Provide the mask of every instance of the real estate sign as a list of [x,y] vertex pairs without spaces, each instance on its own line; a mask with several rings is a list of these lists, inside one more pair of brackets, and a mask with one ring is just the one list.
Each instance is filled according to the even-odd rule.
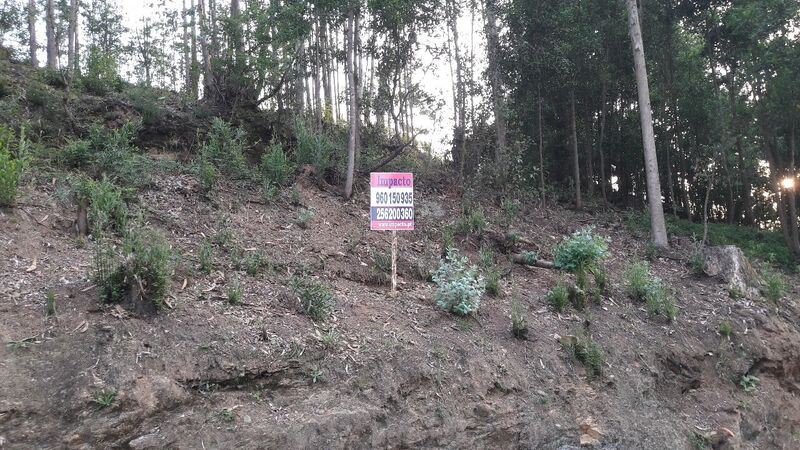
[[371,206],[370,210],[371,230],[382,231],[414,230],[415,226],[414,215],[414,185],[412,173],[371,173]]

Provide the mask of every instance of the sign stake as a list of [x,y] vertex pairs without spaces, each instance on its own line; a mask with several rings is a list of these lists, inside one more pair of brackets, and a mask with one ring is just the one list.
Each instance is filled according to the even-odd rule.
[[391,260],[392,266],[391,282],[392,284],[391,296],[394,297],[397,293],[397,249],[398,245],[397,238],[397,234],[396,230],[392,230]]

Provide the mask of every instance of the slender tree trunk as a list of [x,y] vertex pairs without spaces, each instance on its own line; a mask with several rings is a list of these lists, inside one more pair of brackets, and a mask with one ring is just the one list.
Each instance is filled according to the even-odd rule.
[[190,5],[191,5],[190,18],[190,35],[191,71],[191,76],[189,81],[192,102],[198,100],[199,66],[197,56],[197,23],[196,16],[197,12],[195,4],[195,0],[191,0]]
[[539,162],[540,168],[539,172],[540,178],[540,190],[542,205],[543,207],[546,203],[545,170],[543,136],[543,122],[542,118],[543,108],[543,101],[541,93],[541,85],[537,84],[538,110],[538,115],[537,119],[538,123],[538,144]]
[[496,140],[495,159],[499,172],[505,174],[507,166],[506,148],[507,144],[507,126],[504,97],[501,83],[498,52],[500,47],[497,26],[497,4],[496,0],[484,0],[486,40],[488,67],[496,131]]
[[599,137],[598,148],[600,160],[600,174],[601,182],[600,184],[602,197],[604,202],[607,202],[607,187],[606,168],[604,148],[606,121],[607,83],[604,78],[602,83],[601,106],[600,135]]
[[641,120],[647,182],[647,195],[650,209],[652,236],[654,244],[660,248],[669,248],[664,216],[654,133],[647,72],[642,38],[637,7],[637,0],[626,0],[628,15],[639,101],[639,107]]
[[322,62],[320,70],[322,73],[322,81],[324,101],[324,115],[327,116],[329,114],[334,115],[332,110],[333,106],[331,80],[329,42],[327,23],[327,18],[323,17],[319,19],[319,42],[321,46],[321,58]]
[[183,53],[184,65],[183,69],[184,73],[184,94],[187,96],[191,96],[192,65],[190,53],[191,50],[190,45],[188,11],[186,5],[186,0],[183,0],[181,14],[183,33]]
[[29,37],[28,38],[29,52],[30,62],[33,67],[38,67],[38,62],[37,51],[38,49],[36,33],[36,17],[37,15],[36,0],[28,0],[27,12],[28,28]]
[[800,248],[800,228],[798,225],[798,220],[797,199],[796,190],[798,187],[796,184],[797,179],[795,158],[796,150],[796,123],[793,121],[790,128],[789,145],[790,154],[789,171],[788,175],[795,180],[795,186],[787,190],[787,197],[789,204],[789,224],[791,231],[791,235],[793,243],[793,247]]
[[582,207],[581,187],[579,154],[577,132],[576,102],[574,86],[570,91],[570,120],[572,144],[573,174],[575,193],[575,205],[577,209],[581,209]]
[[213,78],[211,64],[211,52],[209,38],[209,34],[210,28],[208,22],[205,0],[198,0],[199,26],[199,37],[203,63],[203,81],[204,91],[203,95],[205,99],[211,99],[213,90]]
[[58,51],[55,33],[55,17],[54,0],[46,0],[46,28],[47,50],[47,68],[53,70],[57,69],[58,65],[57,61],[58,57]]
[[348,154],[346,180],[344,191],[344,195],[346,199],[352,198],[354,177],[357,140],[357,122],[358,118],[356,93],[357,89],[355,55],[355,13],[351,6],[347,19],[346,40],[345,46],[346,54],[346,67],[345,69],[349,85],[348,94],[348,106],[350,128],[349,132],[348,147]]
[[76,47],[77,27],[78,5],[78,0],[70,0],[69,13],[68,36],[68,56],[67,69],[70,74],[71,75],[75,73],[76,61]]
[[590,198],[594,196],[594,189],[595,185],[594,174],[594,160],[593,136],[594,130],[591,109],[587,104],[586,115],[586,167],[587,191]]

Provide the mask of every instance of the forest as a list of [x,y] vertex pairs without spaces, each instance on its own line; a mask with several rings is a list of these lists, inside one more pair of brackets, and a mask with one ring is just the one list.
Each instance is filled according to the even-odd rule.
[[[309,121],[316,133],[342,125],[348,127],[346,154],[330,158],[343,161],[341,175],[345,197],[352,195],[353,173],[414,146],[430,151],[430,142],[418,141],[420,117],[428,114],[452,128],[449,145],[435,155],[449,162],[461,180],[502,190],[513,187],[537,193],[542,199],[570,199],[579,209],[586,199],[628,207],[648,206],[690,221],[709,221],[780,230],[791,253],[800,257],[795,163],[800,71],[798,3],[792,0],[681,0],[628,2],[608,0],[578,2],[418,0],[368,1],[213,1],[153,2],[147,15],[131,28],[124,26],[121,2],[64,0],[18,2],[4,0],[1,19],[3,43],[18,58],[42,65],[94,90],[119,89],[122,82],[177,91],[187,103],[199,101],[225,117],[242,117],[255,110],[272,111]],[[449,74],[448,111],[442,111],[442,99],[429,91],[424,60],[432,60]],[[632,47],[643,51],[641,64],[635,68]],[[388,156],[375,148],[380,140],[390,143]],[[650,103],[651,111],[639,113],[641,102]],[[475,47],[475,34],[481,34],[481,45]],[[43,25],[45,41],[37,41]]]
[[[0,449],[321,448],[780,449],[800,447],[800,172],[796,164],[800,122],[800,1],[785,0],[0,0],[0,364]],[[370,219],[411,222],[411,231],[370,231]],[[372,217],[370,200],[384,204],[387,215]]]

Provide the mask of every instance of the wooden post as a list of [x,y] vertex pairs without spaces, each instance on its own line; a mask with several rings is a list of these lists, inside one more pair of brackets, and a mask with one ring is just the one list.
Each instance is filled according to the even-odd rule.
[[392,230],[391,260],[392,268],[391,281],[392,285],[391,294],[392,297],[396,296],[397,292],[397,247],[398,247],[396,230]]

